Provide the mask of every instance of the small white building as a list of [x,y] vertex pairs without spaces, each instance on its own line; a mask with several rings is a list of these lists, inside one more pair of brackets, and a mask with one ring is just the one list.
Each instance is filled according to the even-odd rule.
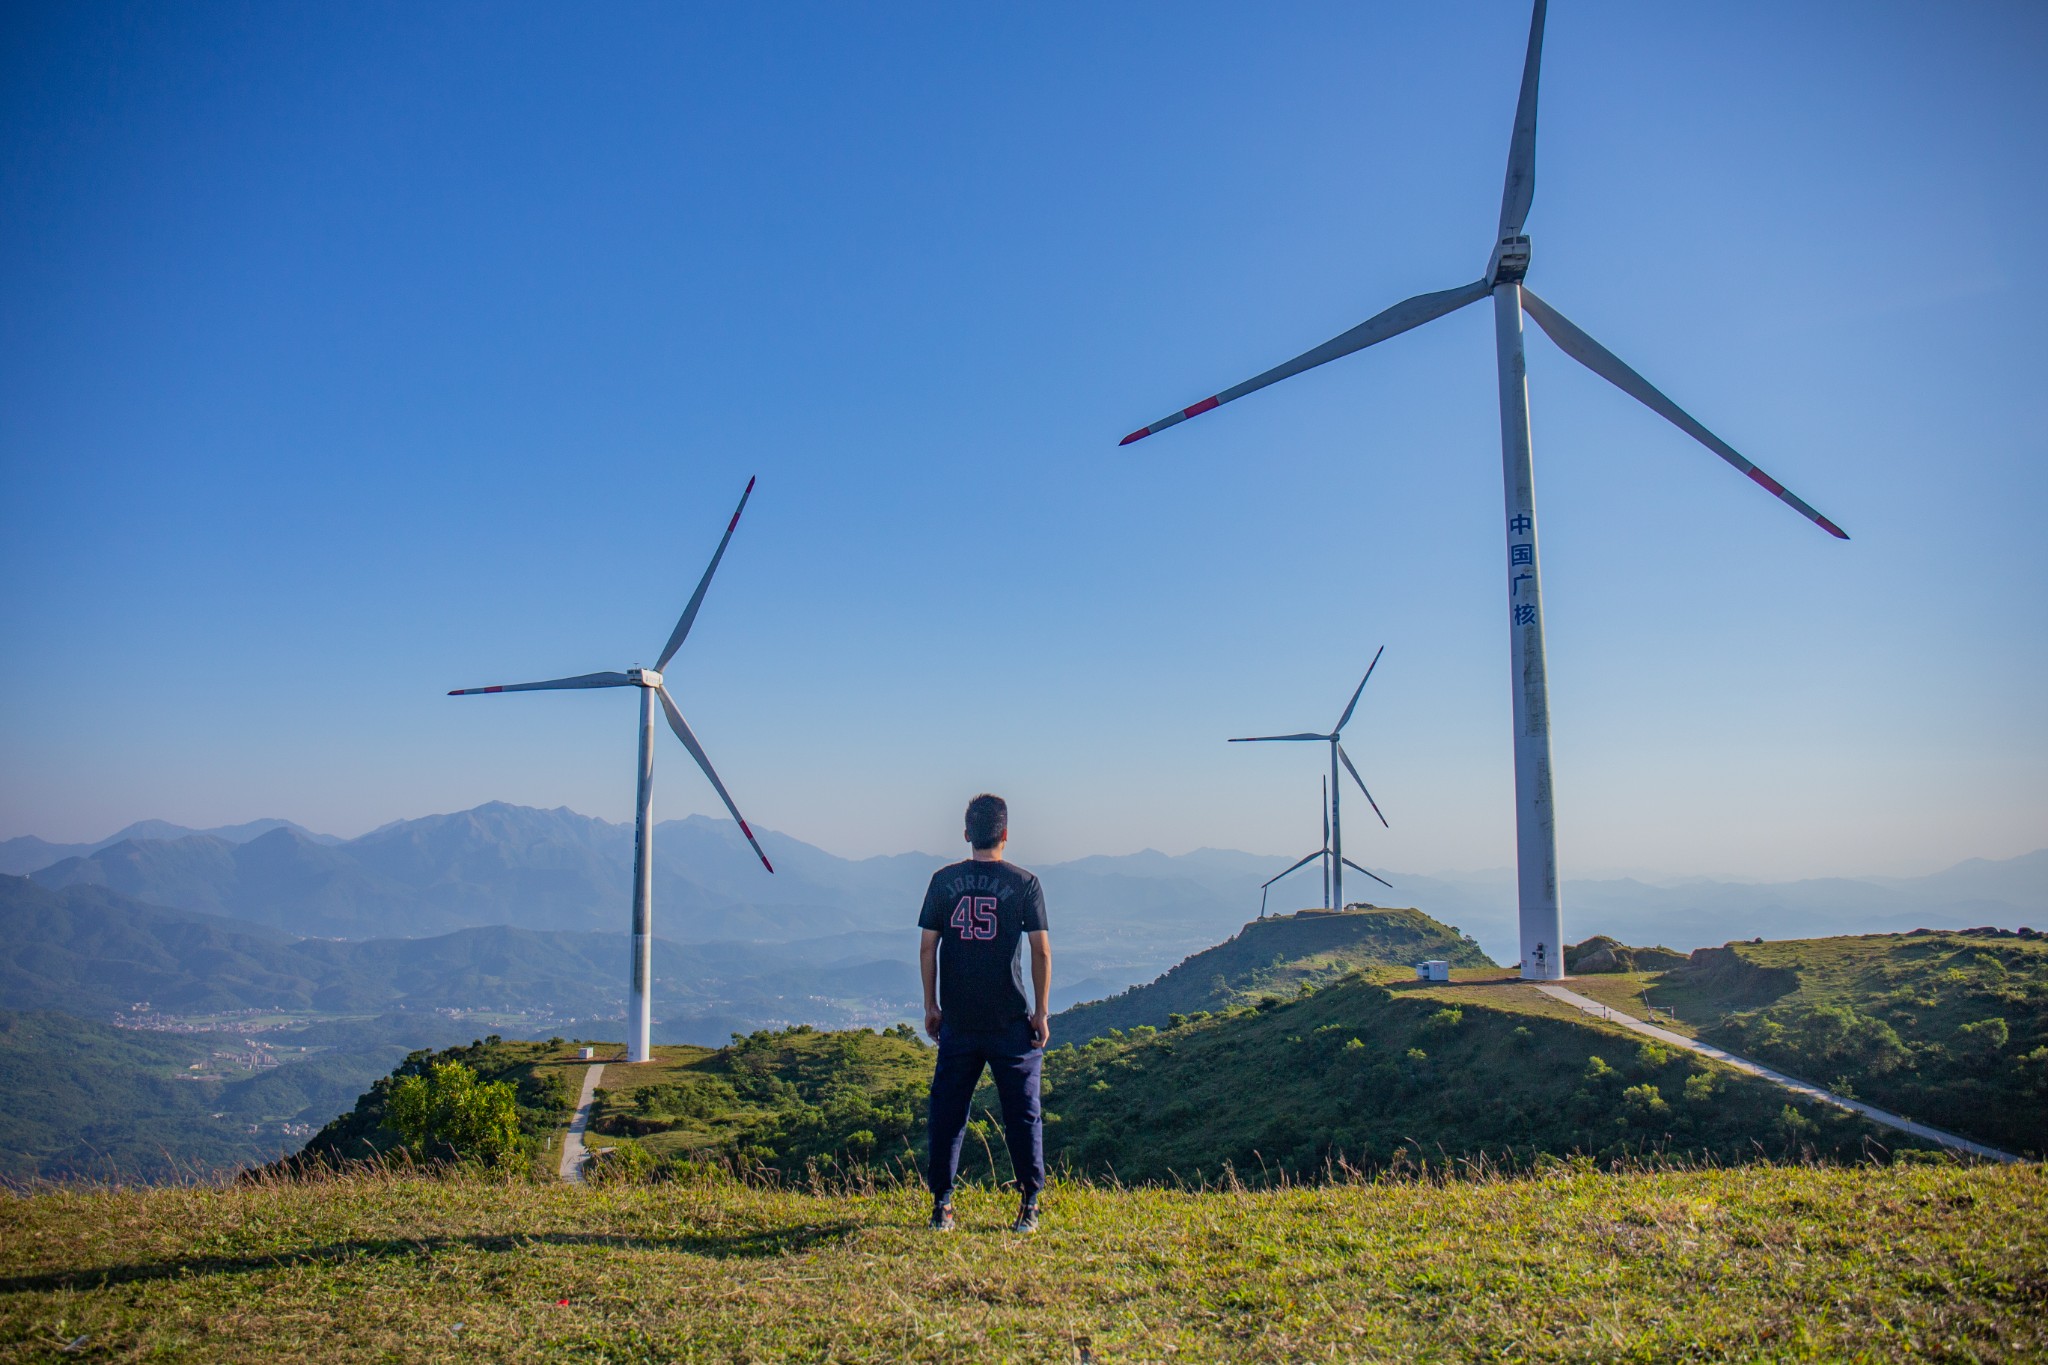
[[1449,974],[1450,970],[1448,962],[1444,960],[1432,960],[1417,964],[1415,968],[1416,979],[1420,981],[1447,983],[1450,978]]

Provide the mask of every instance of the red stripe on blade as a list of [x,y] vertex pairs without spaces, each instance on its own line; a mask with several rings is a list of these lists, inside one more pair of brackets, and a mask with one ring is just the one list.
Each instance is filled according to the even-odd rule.
[[1784,487],[1759,468],[1751,467],[1747,472],[1750,478],[1774,495],[1781,495],[1785,492]]
[[1182,417],[1189,418],[1200,415],[1215,408],[1219,405],[1219,398],[1212,396],[1183,410]]
[[1825,517],[1816,516],[1816,520],[1821,527],[1835,537],[1845,540],[1850,539],[1846,533]]
[[484,693],[500,693],[504,690],[503,686],[491,686],[478,690]]
[[1136,441],[1153,434],[1150,426],[1140,429],[1129,434],[1120,440],[1119,446],[1126,446]]

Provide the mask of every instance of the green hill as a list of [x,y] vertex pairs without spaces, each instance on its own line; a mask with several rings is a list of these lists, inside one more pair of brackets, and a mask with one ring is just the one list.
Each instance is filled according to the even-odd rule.
[[[1047,1155],[1054,1167],[1079,1176],[1191,1184],[1227,1179],[1322,1181],[1343,1170],[1398,1171],[1445,1160],[1520,1170],[1574,1155],[1609,1161],[1881,1160],[1916,1143],[1742,1073],[1592,1020],[1511,979],[1448,985],[1378,984],[1356,973],[1322,988],[1185,1019],[1164,1031],[1145,1026],[1049,1051],[1046,1064]],[[828,1032],[802,1026],[737,1038],[726,1048],[661,1047],[650,1065],[606,1065],[588,1143],[614,1149],[603,1170],[626,1180],[695,1180],[707,1166],[765,1179],[921,1167],[931,1051],[907,1030]],[[488,1041],[466,1048],[411,1055],[393,1076],[452,1059],[516,1085],[537,1156],[560,1125],[583,1068],[566,1045]],[[307,1146],[307,1158],[368,1157],[397,1145],[381,1125],[387,1078]],[[993,1095],[984,1083],[966,1159],[970,1170],[1008,1179]]]
[[1289,999],[1184,1021],[1164,1031],[1146,1026],[1047,1054],[1048,1152],[1074,1170],[1146,1181],[1215,1179],[1224,1166],[1315,1179],[1333,1162],[1380,1170],[1425,1158],[1477,1158],[1528,1166],[1545,1154],[1581,1153],[1603,1159],[1688,1157],[1724,1162],[1769,1158],[1855,1161],[1874,1151],[1914,1145],[1832,1108],[1795,1101],[1775,1085],[1551,1007],[1556,1003],[1517,983],[1424,988],[1415,982],[1381,985],[1357,975]]
[[[1587,1016],[1494,967],[1459,967],[1451,984],[1417,983],[1406,966],[1349,965],[1425,953],[1485,959],[1423,915],[1406,910],[1294,916],[1259,922],[1155,983],[1092,1011],[1103,1030],[1084,1042],[1057,1030],[1046,1064],[1047,1155],[1054,1166],[1083,1177],[1200,1184],[1224,1178],[1321,1180],[1340,1170],[1399,1171],[1427,1158],[1529,1170],[1557,1157],[1639,1162],[1870,1161],[1923,1144],[1746,1074]],[[799,1026],[738,1036],[726,1048],[662,1047],[651,1066],[608,1065],[592,1123],[592,1146],[614,1146],[616,1173],[630,1179],[686,1179],[707,1164],[783,1177],[920,1163],[931,1050],[909,1030],[827,1032]],[[1710,997],[1742,1007],[1715,1027],[1772,1062],[1822,1036],[1859,1040],[1869,1020],[1911,995],[1926,1025],[1982,1041],[1989,1000],[2008,1010],[2007,1045],[2028,1048],[2006,1089],[1913,1041],[1897,1046],[1924,1068],[1943,1062],[1950,1088],[1968,1087],[1980,1110],[1945,1124],[1996,1141],[2041,1123],[2028,1015],[2045,945],[2034,939],[1934,935],[1734,947],[1695,954],[1681,972],[1597,974],[1574,983],[1618,1003],[1652,979],[1692,1017]],[[581,1076],[566,1047],[492,1043],[444,1054],[525,1086],[544,1070],[555,1110]],[[379,1128],[379,1087],[308,1149],[363,1156],[392,1144]],[[985,1083],[967,1161],[1000,1179],[1009,1176]],[[1166,1024],[1109,1025],[1108,1007]],[[1169,1010],[1168,1006],[1221,1001],[1222,1009]],[[1936,990],[1952,1013],[1934,1025]],[[536,1109],[528,1128],[542,1132],[547,1115]],[[433,1059],[419,1052],[401,1071]]]
[[1308,911],[1251,921],[1232,939],[1193,955],[1156,980],[1104,1000],[1077,1005],[1055,1017],[1054,1041],[1085,1042],[1112,1030],[1142,1026],[1167,1027],[1171,1015],[1220,1010],[1268,995],[1291,995],[1303,985],[1330,981],[1358,967],[1407,966],[1429,959],[1445,959],[1455,967],[1495,966],[1472,939],[1414,909],[1367,907],[1339,912]]
[[655,1160],[732,1163],[747,1168],[771,1167],[789,1175],[801,1174],[812,1161],[825,1165],[920,1161],[933,1053],[905,1025],[879,1034],[861,1030],[825,1032],[799,1026],[736,1038],[726,1049],[660,1047],[652,1064],[609,1068],[593,1119],[591,1143],[628,1137]]
[[1927,1166],[1604,1172],[1563,1167],[1531,1180],[1385,1181],[1309,1190],[1195,1192],[1054,1185],[1038,1236],[999,1233],[1014,1206],[1009,1195],[970,1187],[959,1195],[960,1232],[930,1234],[920,1191],[887,1187],[831,1195],[713,1181],[601,1189],[500,1180],[379,1177],[206,1189],[37,1191],[0,1209],[0,1358],[27,1361],[383,1362],[388,1361],[1316,1361],[2038,1361],[2048,1355],[2048,1185],[2037,1168]]
[[1970,930],[1734,944],[1695,951],[1683,966],[1638,978],[1651,1004],[1670,1009],[1709,1042],[1897,1112],[2014,1151],[2048,1156],[2048,938],[2032,931]]

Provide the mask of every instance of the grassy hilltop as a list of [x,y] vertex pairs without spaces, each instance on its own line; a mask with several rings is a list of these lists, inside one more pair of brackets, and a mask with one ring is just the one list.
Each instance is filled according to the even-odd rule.
[[2048,1157],[2048,938],[2030,931],[1973,930],[1731,944],[1694,952],[1686,963],[1668,970],[1579,979],[1573,987],[1638,1015],[1648,1005],[1676,1015],[1675,1028],[1832,1089],[2016,1152]]
[[1472,939],[1415,909],[1365,907],[1337,912],[1311,910],[1250,921],[1230,940],[1192,955],[1152,983],[1132,987],[1104,1000],[1076,1005],[1056,1016],[1054,1030],[1058,1040],[1085,1042],[1115,1029],[1167,1026],[1171,1014],[1222,1010],[1267,996],[1288,996],[1362,967],[1411,966],[1422,960],[1443,959],[1455,967],[1495,966]]
[[[1052,1167],[1078,1177],[1187,1184],[1321,1180],[1344,1170],[1397,1173],[1427,1163],[1528,1170],[1570,1154],[1635,1163],[1812,1159],[1849,1164],[1922,1145],[1754,1078],[1592,1020],[1493,969],[1449,985],[1372,980],[1357,971],[1321,989],[1172,1020],[1049,1050],[1046,1062],[1046,1149]],[[738,1037],[727,1048],[658,1047],[652,1064],[606,1066],[587,1142],[611,1150],[596,1170],[607,1181],[691,1181],[716,1168],[770,1181],[863,1178],[869,1168],[911,1177],[921,1167],[931,1050],[908,1030],[822,1032],[803,1026]],[[394,1151],[399,1140],[384,1124],[384,1102],[396,1077],[455,1060],[514,1088],[535,1174],[552,1172],[572,1090],[583,1072],[570,1044],[489,1041],[438,1053],[416,1053],[307,1145],[307,1158],[346,1161]],[[971,1175],[999,1181],[1010,1177],[990,1086],[983,1084],[964,1160]]]
[[1527,1165],[1543,1154],[1583,1153],[1611,1158],[1682,1154],[1721,1161],[1810,1157],[1855,1161],[1868,1149],[1918,1145],[1834,1109],[1794,1100],[1774,1085],[1590,1020],[1496,971],[1491,979],[1437,987],[1351,975],[1323,988],[1217,1015],[1174,1016],[1168,1029],[1139,1028],[1047,1054],[1048,1157],[1080,1170],[1136,1180],[1215,1178],[1226,1162],[1241,1172],[1285,1171],[1307,1179],[1337,1160],[1377,1171],[1419,1158],[1474,1157]]
[[1038,1237],[1000,1233],[1011,1200],[981,1189],[961,1194],[962,1232],[940,1237],[923,1230],[924,1198],[910,1189],[828,1195],[717,1183],[618,1188],[371,1177],[302,1185],[45,1192],[0,1201],[0,1354],[14,1360],[313,1361],[1186,1361],[1847,1359],[2041,1360],[2048,1347],[2048,1182],[2039,1169],[1938,1166],[1847,1169],[1775,1168],[1618,1175],[1561,1167],[1540,1178],[1203,1193],[1054,1186]]

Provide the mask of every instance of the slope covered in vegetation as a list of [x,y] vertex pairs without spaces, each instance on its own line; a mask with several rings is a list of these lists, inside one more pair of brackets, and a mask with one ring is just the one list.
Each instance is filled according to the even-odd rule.
[[811,1164],[850,1165],[893,1162],[912,1155],[913,1140],[921,1147],[933,1053],[904,1025],[878,1033],[862,1030],[824,1032],[801,1026],[736,1037],[727,1048],[661,1047],[650,1064],[607,1068],[591,1126],[593,1144],[625,1138],[654,1161],[679,1165],[712,1162],[749,1169],[769,1168],[794,1176]]
[[2001,1147],[2038,1156],[2048,1155],[2048,938],[2029,932],[1986,930],[1963,933],[1921,933],[1748,943],[1695,951],[1686,965],[1645,979],[1650,1003],[1674,1010],[1709,1042],[1867,1101]]
[[1182,1018],[1165,1031],[1142,1027],[1048,1054],[1048,1151],[1072,1169],[1136,1180],[1216,1179],[1226,1161],[1239,1173],[1281,1171],[1308,1178],[1341,1161],[1373,1171],[1447,1156],[1529,1164],[1543,1154],[1582,1153],[1598,1157],[1852,1160],[1905,1144],[1836,1109],[1794,1101],[1779,1087],[1588,1020],[1559,1017],[1548,999],[1515,982],[1433,988],[1352,977],[1286,1001]]
[[1363,967],[1408,966],[1427,959],[1444,959],[1455,967],[1486,967],[1495,965],[1471,938],[1415,909],[1369,907],[1338,912],[1308,911],[1251,921],[1232,939],[1189,957],[1156,980],[1103,1000],[1074,1006],[1056,1017],[1055,1041],[1085,1042],[1112,1030],[1141,1026],[1166,1027],[1170,1014],[1220,1010],[1267,996],[1284,996]]
[[1538,1179],[1385,1182],[1320,1189],[1201,1193],[1053,1186],[1035,1238],[1000,1233],[1014,1205],[1005,1194],[970,1188],[959,1195],[960,1233],[932,1235],[915,1189],[818,1195],[724,1182],[597,1189],[508,1181],[363,1178],[234,1188],[45,1192],[0,1203],[0,1356],[29,1362],[85,1359],[229,1362],[540,1361],[1017,1361],[1911,1360],[2028,1361],[2048,1355],[2048,1183],[2037,1168],[1898,1167],[1598,1173],[1562,1167]]
[[574,1086],[586,1064],[574,1059],[575,1045],[556,1037],[543,1042],[506,1041],[494,1035],[465,1046],[409,1053],[390,1075],[379,1079],[358,1098],[353,1108],[322,1127],[295,1157],[277,1166],[279,1172],[321,1167],[339,1168],[388,1157],[405,1145],[389,1111],[393,1088],[407,1077],[428,1077],[437,1064],[458,1063],[484,1083],[500,1082],[512,1087],[526,1157],[535,1173],[545,1172],[548,1157],[574,1106]]

